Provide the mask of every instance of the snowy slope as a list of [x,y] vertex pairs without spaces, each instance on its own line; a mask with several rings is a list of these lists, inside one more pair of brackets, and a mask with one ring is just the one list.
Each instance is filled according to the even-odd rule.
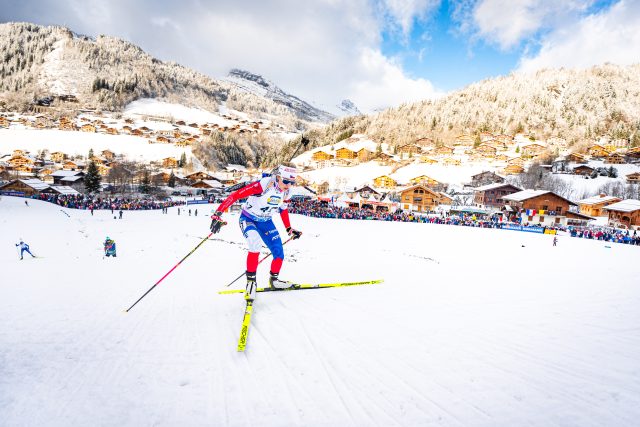
[[[561,237],[556,248],[548,235],[437,225],[311,219],[293,214],[292,223],[304,231],[303,238],[287,245],[283,277],[293,280],[323,281],[385,278],[385,284],[363,287],[258,295],[246,354],[235,352],[244,303],[240,295],[217,295],[217,291],[244,270],[245,248],[233,216],[217,238],[202,245],[127,315],[123,311],[197,245],[208,232],[207,205],[198,206],[199,216],[178,215],[175,207],[166,216],[158,212],[125,212],[123,220],[115,220],[109,211],[68,211],[47,203],[2,197],[0,207],[0,426],[174,425],[257,426],[517,426],[634,426],[640,414],[639,328],[638,247]],[[19,260],[14,245],[21,236],[41,258]],[[118,258],[102,259],[101,243],[107,235],[118,242]],[[262,263],[258,278],[264,284],[269,266]]]

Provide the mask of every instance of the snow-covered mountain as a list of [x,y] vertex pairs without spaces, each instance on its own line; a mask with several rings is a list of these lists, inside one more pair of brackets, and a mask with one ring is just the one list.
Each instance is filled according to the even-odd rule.
[[95,38],[79,35],[64,27],[58,26],[47,27],[28,23],[0,23],[0,56],[4,60],[0,67],[0,107],[9,110],[25,110],[34,99],[46,100],[47,105],[72,100],[78,108],[90,108],[108,111],[120,111],[131,102],[143,98],[153,98],[172,103],[202,108],[215,113],[229,109],[246,113],[254,119],[263,119],[282,124],[287,128],[306,126],[331,121],[334,117],[293,95],[287,94],[272,83],[250,73],[235,73],[236,79],[215,79],[173,62],[160,61],[133,44],[118,38],[100,35]]
[[358,108],[352,101],[348,99],[345,99],[341,101],[341,102],[337,107],[343,114],[340,115],[344,115],[351,116],[354,115],[361,115],[362,113]]
[[334,115],[315,107],[309,103],[299,98],[284,91],[271,81],[257,74],[244,70],[236,69],[232,69],[224,80],[234,85],[239,89],[255,95],[269,99],[294,111],[297,115],[305,120],[315,122],[328,122],[336,118]]

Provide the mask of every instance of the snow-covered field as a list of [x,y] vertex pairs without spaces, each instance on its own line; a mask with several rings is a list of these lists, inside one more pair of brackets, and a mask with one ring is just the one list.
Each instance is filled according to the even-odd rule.
[[[125,212],[123,220],[115,220],[109,211],[70,211],[44,202],[2,197],[0,204],[0,420],[1,426],[200,426],[636,426],[640,417],[640,268],[637,263],[640,248],[560,236],[557,248],[549,235],[437,225],[315,219],[292,215],[292,223],[305,233],[300,240],[288,243],[282,277],[291,280],[322,282],[384,278],[382,285],[258,295],[246,354],[235,352],[244,306],[242,295],[220,295],[216,292],[244,270],[245,247],[234,217],[215,240],[206,242],[126,315],[122,312],[196,246],[208,232],[208,205],[198,206],[199,216],[177,215],[177,211]],[[41,258],[20,260],[14,245],[21,236]],[[119,257],[103,259],[100,245],[107,235],[117,242]],[[268,262],[261,264],[258,278],[265,284]]]

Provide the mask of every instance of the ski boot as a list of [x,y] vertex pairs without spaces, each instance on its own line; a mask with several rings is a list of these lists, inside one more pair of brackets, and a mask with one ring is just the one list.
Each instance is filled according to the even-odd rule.
[[245,294],[245,301],[252,301],[255,299],[257,287],[256,276],[256,272],[246,272],[247,282]]
[[271,271],[270,275],[269,284],[271,288],[276,289],[284,289],[293,288],[297,286],[297,285],[291,282],[282,280],[278,278],[279,273],[272,273]]

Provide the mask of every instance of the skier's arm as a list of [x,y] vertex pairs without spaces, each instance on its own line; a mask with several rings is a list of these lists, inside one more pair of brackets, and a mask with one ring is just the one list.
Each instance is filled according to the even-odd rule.
[[256,195],[262,193],[263,191],[260,181],[256,181],[235,191],[228,196],[219,206],[216,211],[217,213],[221,213],[225,211],[234,203],[238,200],[248,197],[252,195]]
[[280,211],[280,215],[287,232],[290,237],[295,240],[301,237],[302,233],[301,231],[293,229],[290,224],[290,221],[288,209],[285,208]]

